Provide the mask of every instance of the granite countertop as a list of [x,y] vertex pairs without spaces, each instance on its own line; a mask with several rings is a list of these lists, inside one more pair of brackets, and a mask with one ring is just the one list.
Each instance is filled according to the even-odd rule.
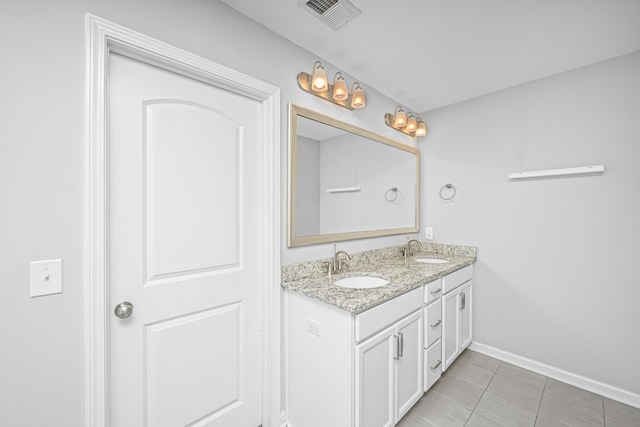
[[[400,253],[402,246],[393,247],[382,250],[370,251],[352,255],[346,266],[340,273],[332,275],[330,282],[326,264],[331,258],[284,266],[282,285],[285,290],[297,292],[355,314],[364,311],[464,267],[473,264],[476,260],[476,248],[467,246],[446,246],[446,250],[442,250],[442,246],[431,245],[427,244],[422,252],[413,253],[412,259],[425,258],[436,258],[445,260],[449,262],[437,264],[420,263],[412,260],[407,266]],[[343,288],[332,283],[337,280],[356,276],[371,276],[387,279],[390,283],[385,286],[369,289],[359,289]]]

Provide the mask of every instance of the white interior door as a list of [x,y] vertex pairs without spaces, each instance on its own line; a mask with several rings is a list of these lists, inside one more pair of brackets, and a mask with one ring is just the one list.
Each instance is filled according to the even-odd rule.
[[[228,91],[112,52],[109,56],[108,99],[108,205],[109,377],[110,418],[112,427],[138,426],[260,426],[262,410],[262,289],[260,283],[260,170],[261,103]],[[133,304],[132,316],[119,319],[113,309],[124,301]]]

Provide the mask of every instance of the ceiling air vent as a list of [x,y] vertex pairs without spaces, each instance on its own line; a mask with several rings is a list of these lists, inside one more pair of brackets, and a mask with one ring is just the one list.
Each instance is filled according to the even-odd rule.
[[298,5],[312,14],[329,26],[335,30],[339,29],[351,20],[360,14],[361,12],[358,8],[347,0],[298,0]]

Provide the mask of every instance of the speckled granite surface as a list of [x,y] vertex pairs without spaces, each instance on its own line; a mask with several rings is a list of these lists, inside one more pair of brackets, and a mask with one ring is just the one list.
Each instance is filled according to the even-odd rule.
[[[423,250],[412,255],[412,259],[425,258],[439,258],[449,262],[440,264],[428,264],[411,261],[407,266],[401,254],[403,245],[350,254],[351,259],[340,273],[332,275],[330,283],[327,267],[330,258],[286,265],[282,267],[282,287],[288,291],[294,291],[354,313],[359,313],[475,262],[477,258],[477,248],[468,246],[436,244],[423,242]],[[391,283],[382,287],[370,289],[356,289],[344,288],[333,284],[336,280],[355,276],[372,276],[387,279]]]

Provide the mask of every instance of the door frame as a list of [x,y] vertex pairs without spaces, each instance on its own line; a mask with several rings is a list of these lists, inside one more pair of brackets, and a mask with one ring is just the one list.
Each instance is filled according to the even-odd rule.
[[88,13],[85,20],[86,64],[86,129],[87,145],[85,149],[85,260],[85,426],[90,427],[109,427],[109,342],[108,319],[112,309],[108,305],[107,258],[108,236],[107,231],[108,185],[107,150],[107,97],[108,55],[114,52],[175,72],[242,95],[260,102],[263,115],[260,154],[262,182],[260,207],[262,211],[260,245],[262,260],[259,268],[263,293],[262,423],[264,427],[281,426],[285,421],[281,415],[280,358],[280,303],[281,299],[280,270],[281,232],[280,209],[280,89],[267,83]]

